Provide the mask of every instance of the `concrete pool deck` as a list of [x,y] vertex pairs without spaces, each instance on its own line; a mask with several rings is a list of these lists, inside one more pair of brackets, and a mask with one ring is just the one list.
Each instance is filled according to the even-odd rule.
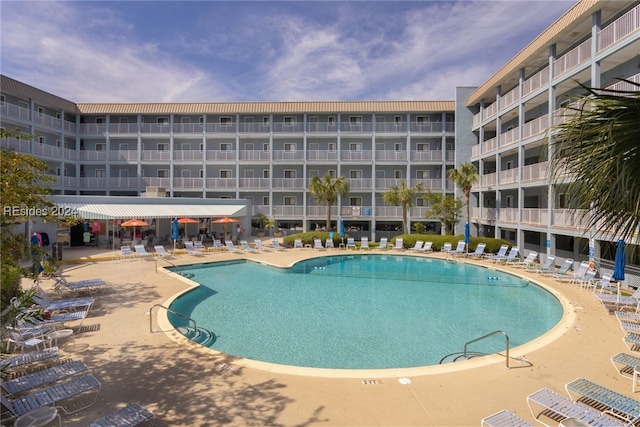
[[[554,330],[532,343],[511,350],[510,369],[505,368],[505,358],[500,355],[442,366],[365,373],[353,375],[313,376],[309,372],[275,368],[217,353],[188,342],[177,333],[151,333],[150,328],[150,309],[156,304],[162,304],[191,286],[181,278],[155,269],[169,263],[161,260],[110,260],[117,252],[97,249],[73,248],[64,252],[65,259],[82,261],[64,265],[64,274],[71,280],[100,277],[108,282],[109,290],[96,296],[96,303],[80,327],[76,328],[75,342],[60,343],[65,357],[84,361],[103,385],[95,405],[74,415],[63,415],[64,426],[83,426],[131,401],[136,401],[156,413],[156,426],[468,426],[479,425],[482,418],[503,409],[509,409],[536,425],[526,403],[526,396],[544,387],[564,394],[564,385],[577,377],[584,377],[632,397],[631,381],[619,376],[610,361],[611,356],[621,351],[628,352],[618,321],[591,294],[578,288],[514,268],[504,269],[538,281],[557,295],[565,305],[565,317]],[[170,261],[176,265],[245,258],[281,266],[306,258],[344,253],[339,250],[290,249],[286,251],[245,254],[218,252],[199,257],[180,255]],[[42,284],[46,290],[53,284],[46,279]],[[402,384],[398,378],[410,378],[410,384]],[[478,262],[495,268],[490,262]],[[420,256],[443,256],[437,253]]]

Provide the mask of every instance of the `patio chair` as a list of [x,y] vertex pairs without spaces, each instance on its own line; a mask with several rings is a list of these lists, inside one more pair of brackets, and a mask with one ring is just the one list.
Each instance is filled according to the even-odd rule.
[[194,247],[193,242],[191,242],[185,241],[184,243],[187,254],[194,256],[202,256],[203,254]]
[[157,255],[162,258],[168,258],[166,259],[173,258],[174,258],[174,256],[168,252],[166,250],[163,245],[158,245],[154,246],[154,250],[155,250]]
[[621,377],[633,380],[635,367],[640,366],[640,357],[620,352],[611,357],[611,361],[614,367]]
[[553,274],[552,277],[559,281],[572,283],[574,281],[582,278],[586,273],[590,267],[591,262],[587,261],[582,261],[577,269],[573,273],[569,273],[569,272]]
[[223,250],[224,248],[220,240],[214,239],[212,249],[215,250]]
[[91,427],[110,427],[114,426],[123,427],[134,427],[154,418],[154,414],[150,411],[137,403],[132,402],[121,408],[95,421],[88,426]]
[[558,269],[551,268],[548,270],[540,270],[540,273],[544,276],[553,276],[559,274],[565,274],[572,268],[574,261],[572,258],[567,258],[563,263]]
[[298,248],[302,249],[303,247],[302,240],[300,239],[295,239],[294,244],[294,248]]
[[35,291],[33,299],[40,307],[46,311],[53,312],[65,310],[75,310],[79,308],[82,308],[87,311],[91,308],[95,300],[93,297],[86,297],[52,300],[46,292],[36,283],[33,287]]
[[495,263],[502,263],[502,262],[506,263],[517,259],[519,251],[519,247],[512,247],[507,255],[503,256],[496,255],[496,256],[490,258],[491,261]]
[[421,251],[424,244],[424,241],[419,240],[415,243],[414,247],[410,248],[411,251]]
[[[592,401],[605,408],[607,412],[612,412],[625,419],[629,425],[635,425],[640,419],[640,401],[626,396],[608,388],[595,383],[584,378],[578,378],[566,384],[565,388],[570,397],[574,400],[585,399]],[[574,399],[572,393],[579,397]]]
[[529,271],[541,272],[550,271],[553,269],[555,269],[554,264],[555,266],[555,256],[548,256],[544,262],[540,265],[536,265],[524,266],[525,269]]
[[142,245],[134,245],[134,248],[136,256],[143,258],[152,258],[152,254],[146,251],[146,248]]
[[533,427],[533,425],[523,419],[514,413],[506,409],[501,411],[484,418],[481,421],[481,426],[492,427]]
[[42,345],[44,350],[44,346],[45,341],[44,334],[40,334],[28,336],[24,336],[20,328],[6,326],[5,329],[8,335],[7,340],[7,348],[10,348],[12,344],[15,349],[19,349],[23,354],[26,349],[30,351],[34,350],[38,351],[40,349],[39,346]]
[[327,249],[322,245],[322,243],[321,239],[314,239],[314,241],[313,248],[319,250],[323,250]]
[[604,305],[614,305],[618,307],[637,307],[640,302],[640,287],[635,290],[633,294],[629,296],[627,295],[622,295],[620,291],[612,294],[602,293],[593,292],[593,295]]
[[196,250],[202,252],[207,252],[207,249],[203,242],[199,240],[197,240],[193,242],[193,245]]
[[442,247],[441,250],[443,252],[447,253],[451,251],[452,249],[452,243],[448,242],[445,242]]
[[401,238],[396,238],[394,247],[392,248],[395,250],[397,250],[404,251],[405,249],[403,245],[403,239]]
[[227,250],[231,252],[237,253],[241,253],[243,251],[236,247],[232,241],[225,241],[225,245]]
[[432,246],[433,246],[433,242],[431,241],[425,241],[421,249],[416,252],[431,252],[433,251]]
[[253,253],[258,251],[249,245],[248,241],[244,240],[241,240],[240,243],[243,250],[247,252],[251,252]]
[[37,371],[2,382],[1,386],[9,396],[12,395],[25,392],[31,389],[39,388],[48,384],[57,382],[79,374],[82,374],[88,371],[88,367],[81,361],[69,361],[52,366],[46,369]]
[[[97,379],[89,373],[85,375],[60,382],[45,388],[40,389],[29,394],[23,395],[10,400],[3,395],[0,395],[1,402],[12,416],[13,419],[34,410],[46,406],[55,406],[63,409],[68,414],[76,413],[93,405],[97,398],[101,385]],[[64,403],[70,399],[86,395],[89,393],[94,393],[94,398],[88,403],[78,408],[74,406],[72,411],[69,406]]]
[[519,260],[507,261],[507,265],[510,266],[520,268],[528,266],[533,265],[537,259],[538,255],[538,251],[531,251],[523,260]]
[[572,279],[571,284],[574,285],[579,286],[581,290],[586,286],[587,286],[595,280],[595,277],[597,273],[597,270],[589,268],[585,274],[581,277]]
[[331,249],[335,248],[334,242],[332,238],[327,238],[325,241],[325,248],[329,249],[330,247]]
[[370,250],[369,242],[368,237],[362,237],[361,240],[361,244],[360,248],[364,250]]
[[54,362],[59,359],[59,352],[57,347],[51,347],[42,350],[19,354],[4,359],[0,359],[0,367],[9,369],[10,370],[20,370],[25,367],[29,367],[36,364]]
[[584,285],[583,289],[589,290],[592,286],[595,293],[599,287],[600,293],[606,292],[613,293],[618,293],[618,282],[614,283],[611,282],[612,278],[610,274],[605,274],[598,280],[596,279],[592,280]]
[[386,237],[382,237],[384,238],[381,238],[378,248],[384,250],[386,250],[388,246],[388,240]]
[[120,259],[131,259],[135,258],[136,255],[132,250],[130,246],[121,246],[120,251]]
[[81,292],[97,292],[104,291],[108,284],[103,280],[99,278],[75,281],[68,281],[63,275],[51,276],[55,282],[54,289],[56,292],[60,293],[64,291]]
[[356,250],[357,249],[355,243],[355,239],[350,237],[348,239],[347,237],[347,242],[345,248],[346,249],[353,248],[351,249]]
[[275,249],[270,247],[264,246],[262,240],[258,239],[255,239],[254,242],[256,249],[262,251],[272,251]]
[[466,242],[463,240],[459,240],[461,241],[458,241],[456,249],[449,252],[449,255],[454,256],[461,256],[465,255],[466,251]]
[[479,259],[483,257],[485,248],[486,248],[486,243],[479,243],[476,247],[475,251],[471,253],[468,253],[466,257],[471,258]]
[[273,238],[275,239],[272,239],[272,245],[274,249],[281,251],[285,251],[287,249],[283,247],[282,247],[277,239]]
[[501,245],[501,246],[496,254],[491,254],[489,253],[485,255],[486,260],[487,259],[492,259],[496,257],[503,257],[507,255],[507,252],[509,248],[509,246],[505,244]]

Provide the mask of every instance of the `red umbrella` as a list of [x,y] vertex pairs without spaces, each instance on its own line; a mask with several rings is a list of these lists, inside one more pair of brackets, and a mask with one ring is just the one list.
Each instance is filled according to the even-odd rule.
[[[179,220],[178,218],[178,223],[182,224],[199,223],[199,220],[194,219],[190,218],[180,218]],[[185,234],[188,238],[188,226],[185,226]]]

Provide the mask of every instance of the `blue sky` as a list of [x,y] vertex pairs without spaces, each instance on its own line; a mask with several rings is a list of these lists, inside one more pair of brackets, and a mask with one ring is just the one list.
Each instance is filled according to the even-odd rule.
[[0,4],[1,44],[1,73],[75,102],[182,102],[327,100],[453,100],[456,86],[476,86],[482,83],[573,5],[574,0],[528,1],[261,1],[13,1],[1,0]]

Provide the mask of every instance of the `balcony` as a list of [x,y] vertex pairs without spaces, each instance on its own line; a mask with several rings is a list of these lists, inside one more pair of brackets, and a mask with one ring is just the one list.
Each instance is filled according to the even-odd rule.
[[179,178],[174,178],[174,189],[197,189],[201,190],[203,188],[204,178],[182,177]]
[[3,118],[7,119],[7,118],[22,122],[27,123],[29,122],[30,114],[29,109],[6,102],[0,106],[0,111]]
[[305,185],[305,178],[273,178],[273,189],[282,190],[290,189],[299,190],[304,190],[306,186]]
[[341,161],[371,161],[373,157],[373,153],[372,150],[341,150]]
[[350,191],[367,190],[371,190],[373,183],[373,178],[347,178],[347,183],[348,181]]
[[240,189],[245,190],[249,190],[253,189],[258,190],[269,190],[271,186],[271,180],[268,178],[240,178],[239,183]]
[[[311,205],[307,206],[307,215],[311,217],[326,218],[327,211],[325,203],[322,205]],[[338,206],[331,206],[330,212],[332,219],[336,218],[338,214]]]
[[118,123],[114,124],[108,124],[107,129],[110,135],[115,135],[122,134],[133,135],[138,133],[138,127],[137,123]]
[[179,161],[196,161],[201,162],[203,159],[205,153],[201,150],[179,150],[173,152],[174,160]]
[[304,131],[304,127],[303,123],[299,123],[295,122],[296,123],[284,122],[274,122],[273,125],[273,133],[278,133],[291,134],[298,133],[302,134]]
[[411,161],[430,162],[428,161],[437,162],[441,162],[443,158],[443,150],[411,150],[410,154],[411,156]]
[[541,70],[524,81],[523,86],[523,97],[535,91],[540,88],[545,87],[549,82],[549,70],[548,66]]
[[533,164],[522,167],[522,182],[547,181],[549,177],[548,172],[549,162],[542,162]]
[[500,135],[499,143],[499,147],[503,148],[515,143],[518,141],[518,132],[519,128],[516,127],[509,130],[508,130]]
[[[407,150],[376,150],[376,160],[380,161],[407,162]],[[364,160],[370,160],[369,158]],[[344,160],[346,159],[341,159]]]
[[239,159],[246,161],[269,161],[271,157],[271,153],[269,151],[255,150],[242,150],[239,154]]
[[321,150],[307,150],[307,156],[309,161],[337,161],[338,157],[338,152],[334,150],[335,151]]
[[337,124],[334,120],[334,122],[307,122],[307,133],[337,133]]
[[59,158],[62,156],[62,148],[48,144],[43,144],[36,142],[33,145],[33,154],[50,157]]
[[554,78],[559,76],[573,69],[590,59],[591,55],[591,38],[588,39],[561,57],[556,59],[554,62]]
[[589,227],[590,217],[587,211],[574,209],[552,209],[552,226],[554,227],[578,230],[587,230]]
[[638,5],[604,28],[598,33],[599,41],[599,52],[637,30],[640,26],[640,5]]
[[235,161],[236,157],[236,151],[232,150],[223,150],[225,151],[217,150],[206,150],[206,160],[229,161]]
[[546,227],[549,223],[549,213],[548,209],[528,208],[522,208],[522,216],[521,223],[536,226],[544,226]]
[[498,221],[504,223],[510,223],[514,224],[517,223],[518,215],[518,208],[500,208],[498,211]]
[[102,136],[107,133],[107,124],[89,123],[90,124],[84,123],[79,124],[79,133],[85,136],[97,135]]
[[273,150],[273,159],[276,161],[282,161],[286,162],[288,161],[292,161],[298,162],[304,160],[304,151],[282,150]]
[[281,217],[291,217],[299,219],[303,217],[304,213],[304,206],[296,205],[275,205],[273,208],[273,214],[274,218]]
[[418,184],[422,185],[424,191],[430,190],[433,192],[439,192],[443,190],[443,181],[441,178],[431,179],[417,179],[415,178],[410,180],[408,185],[412,187]]
[[497,181],[497,173],[493,172],[495,173],[491,173],[480,175],[480,179],[478,185],[480,187],[491,187],[496,185]]
[[[339,129],[343,133],[372,133],[373,128],[373,124],[370,122],[361,122],[357,123],[340,123]],[[379,122],[376,126],[381,124]],[[405,131],[406,133],[406,128]],[[393,131],[396,132],[398,131]]]
[[97,151],[93,150],[80,150],[79,160],[84,161],[93,161],[106,162],[107,158],[107,151],[101,150]]
[[206,178],[206,185],[207,189],[219,189],[236,190],[236,178]]
[[143,188],[150,187],[159,187],[169,189],[171,183],[171,179],[167,177],[143,177],[141,183]]
[[496,221],[497,216],[497,212],[496,208],[486,208],[472,207],[471,212],[472,222],[488,223],[492,223]]
[[138,150],[110,150],[108,156],[110,161],[137,162],[138,158]]
[[510,184],[517,183],[518,181],[518,173],[519,169],[515,168],[514,169],[510,169],[501,171],[499,172],[499,176],[500,184]]
[[21,139],[13,138],[4,138],[0,140],[0,146],[3,148],[13,149],[14,150],[21,153],[30,153],[30,141]]
[[171,128],[168,123],[142,123],[140,126],[141,133],[146,134],[159,134],[170,135]]
[[[156,150],[142,150],[141,155],[142,153],[141,160],[146,161],[161,161],[166,162],[170,160],[171,154],[169,151],[165,150],[160,151]],[[126,151],[132,151],[131,149]]]
[[[375,125],[375,131],[378,133],[401,133],[406,134],[408,127],[406,123],[402,122],[394,123],[396,122],[376,122]],[[430,132],[431,127],[428,122],[424,123],[423,132]],[[370,123],[366,123],[365,131],[369,132],[369,127]],[[417,126],[417,123],[412,124]],[[418,126],[415,127],[418,129]]]
[[522,134],[522,140],[544,133],[548,129],[549,125],[549,116],[545,114],[545,115],[539,117],[528,122],[523,125]]

